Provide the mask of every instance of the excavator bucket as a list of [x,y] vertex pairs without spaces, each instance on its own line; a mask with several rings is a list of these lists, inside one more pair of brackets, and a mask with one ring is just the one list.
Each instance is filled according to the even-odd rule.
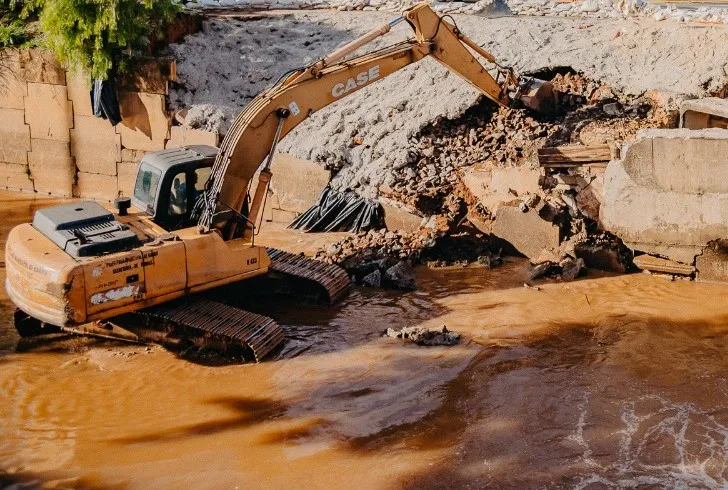
[[519,89],[519,98],[524,106],[543,114],[551,114],[555,112],[557,100],[555,91],[551,82],[545,81],[535,78],[527,77],[523,77]]

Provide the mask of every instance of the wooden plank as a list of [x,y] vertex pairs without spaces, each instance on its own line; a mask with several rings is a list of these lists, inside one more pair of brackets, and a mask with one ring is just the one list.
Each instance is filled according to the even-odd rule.
[[574,165],[591,163],[608,162],[612,157],[612,148],[608,145],[596,145],[588,146],[572,145],[574,146],[552,147],[542,148],[538,150],[538,159],[541,166],[551,166],[558,164]]

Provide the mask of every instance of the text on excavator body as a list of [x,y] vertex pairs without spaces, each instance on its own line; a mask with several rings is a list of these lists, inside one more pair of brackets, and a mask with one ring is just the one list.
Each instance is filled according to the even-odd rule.
[[380,74],[380,68],[378,64],[370,68],[366,71],[361,72],[354,77],[348,79],[346,83],[338,83],[333,86],[331,94],[332,93],[333,97],[337,98],[353,90],[379,78]]

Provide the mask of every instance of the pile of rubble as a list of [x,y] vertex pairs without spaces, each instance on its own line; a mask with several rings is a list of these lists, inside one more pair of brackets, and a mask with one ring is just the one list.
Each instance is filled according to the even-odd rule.
[[408,340],[418,345],[427,346],[450,346],[458,344],[460,340],[461,334],[449,331],[444,324],[441,328],[433,329],[422,327],[406,327],[399,329],[388,328],[382,336],[391,338],[396,338],[404,340]]
[[[564,73],[553,76],[553,82],[559,93],[560,115],[545,117],[520,109],[495,108],[485,101],[453,120],[439,119],[423,129],[413,142],[408,163],[395,169],[379,189],[380,195],[404,204],[426,216],[419,230],[409,234],[398,231],[374,230],[353,236],[318,253],[317,258],[343,266],[359,284],[401,287],[388,271],[400,262],[427,263],[432,267],[476,262],[491,267],[501,264],[501,251],[526,255],[534,265],[532,278],[551,277],[574,279],[587,267],[623,271],[632,267],[629,252],[616,238],[598,230],[602,170],[579,166],[540,170],[536,151],[543,146],[610,144],[631,139],[639,129],[663,125],[646,100],[621,97],[609,88],[578,74]],[[500,196],[500,205],[489,209],[470,193],[461,173],[475,163],[484,168],[527,168],[540,177],[537,191],[520,194],[512,189]],[[476,217],[481,226],[469,225]]]

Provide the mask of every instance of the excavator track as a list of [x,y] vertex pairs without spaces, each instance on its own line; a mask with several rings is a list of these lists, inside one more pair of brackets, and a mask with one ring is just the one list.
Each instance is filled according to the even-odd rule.
[[268,248],[267,252],[272,262],[268,270],[315,282],[326,291],[329,303],[335,303],[347,293],[351,286],[351,281],[346,271],[339,266],[330,264],[299,255],[273,248]]
[[173,302],[150,308],[134,313],[135,316],[143,316],[147,325],[152,325],[156,331],[166,331],[167,335],[191,341],[200,347],[223,352],[239,352],[246,360],[259,362],[284,341],[284,334],[279,325],[271,318],[235,307],[207,299],[197,299],[193,301]]

